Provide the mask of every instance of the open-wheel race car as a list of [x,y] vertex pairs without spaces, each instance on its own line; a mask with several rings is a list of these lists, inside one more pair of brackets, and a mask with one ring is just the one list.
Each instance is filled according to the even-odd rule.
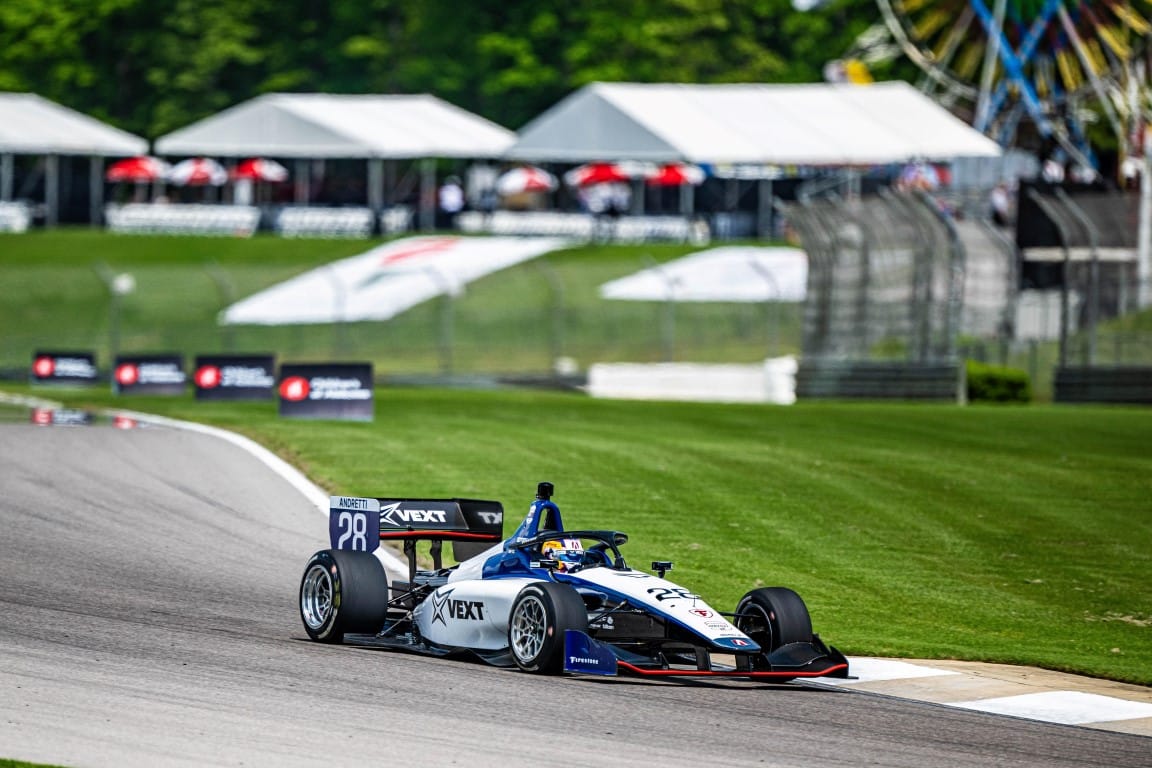
[[[820,676],[848,677],[848,660],[813,633],[808,610],[796,592],[779,586],[749,590],[731,613],[714,610],[699,595],[664,578],[672,563],[652,562],[655,575],[629,568],[619,548],[629,539],[618,531],[565,529],[550,483],[540,483],[526,517],[508,539],[503,537],[504,510],[500,502],[465,499],[428,500],[331,496],[329,527],[331,548],[315,553],[305,567],[299,594],[300,613],[307,633],[312,640],[397,649],[439,656],[468,653],[492,664],[531,672],[612,675],[741,677],[779,681]],[[408,562],[407,581],[390,580],[375,552],[381,541],[401,540]],[[429,540],[432,569],[418,569],[416,542]],[[443,567],[442,544],[451,541],[458,566]]]

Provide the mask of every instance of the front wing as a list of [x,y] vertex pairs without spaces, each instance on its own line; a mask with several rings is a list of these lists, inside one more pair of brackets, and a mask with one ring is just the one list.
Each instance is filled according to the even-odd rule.
[[811,643],[799,642],[784,646],[763,657],[760,664],[754,666],[748,657],[735,657],[735,664],[720,663],[709,653],[697,653],[693,663],[670,663],[666,657],[652,658],[630,652],[612,644],[599,641],[579,630],[567,630],[565,634],[564,670],[571,673],[612,676],[623,673],[652,677],[730,677],[785,681],[797,678],[832,677],[848,678],[849,662],[839,651],[826,645],[815,635]]

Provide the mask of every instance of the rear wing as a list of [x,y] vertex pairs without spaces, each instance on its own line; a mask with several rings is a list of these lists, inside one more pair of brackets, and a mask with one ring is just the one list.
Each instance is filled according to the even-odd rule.
[[426,540],[483,543],[495,543],[503,540],[503,510],[501,502],[469,499],[410,499],[332,496],[330,500],[329,534],[332,548],[372,552],[376,549],[380,540]]

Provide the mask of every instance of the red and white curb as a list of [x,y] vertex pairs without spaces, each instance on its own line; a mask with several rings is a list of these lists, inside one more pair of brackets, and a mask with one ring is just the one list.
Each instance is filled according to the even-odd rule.
[[[1152,689],[1045,671],[1000,665],[940,662],[941,666],[888,659],[862,657],[849,659],[851,679],[815,678],[817,684],[930,702],[957,708],[1046,722],[1089,727],[1152,736]],[[973,696],[981,692],[1007,695]],[[1091,688],[1108,691],[1101,694]]]

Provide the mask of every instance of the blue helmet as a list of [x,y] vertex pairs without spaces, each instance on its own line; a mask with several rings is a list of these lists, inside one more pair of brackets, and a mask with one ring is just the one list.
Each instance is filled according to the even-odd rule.
[[584,549],[579,539],[559,539],[546,541],[541,548],[542,558],[556,560],[558,564],[556,570],[563,572],[574,570],[584,562]]

